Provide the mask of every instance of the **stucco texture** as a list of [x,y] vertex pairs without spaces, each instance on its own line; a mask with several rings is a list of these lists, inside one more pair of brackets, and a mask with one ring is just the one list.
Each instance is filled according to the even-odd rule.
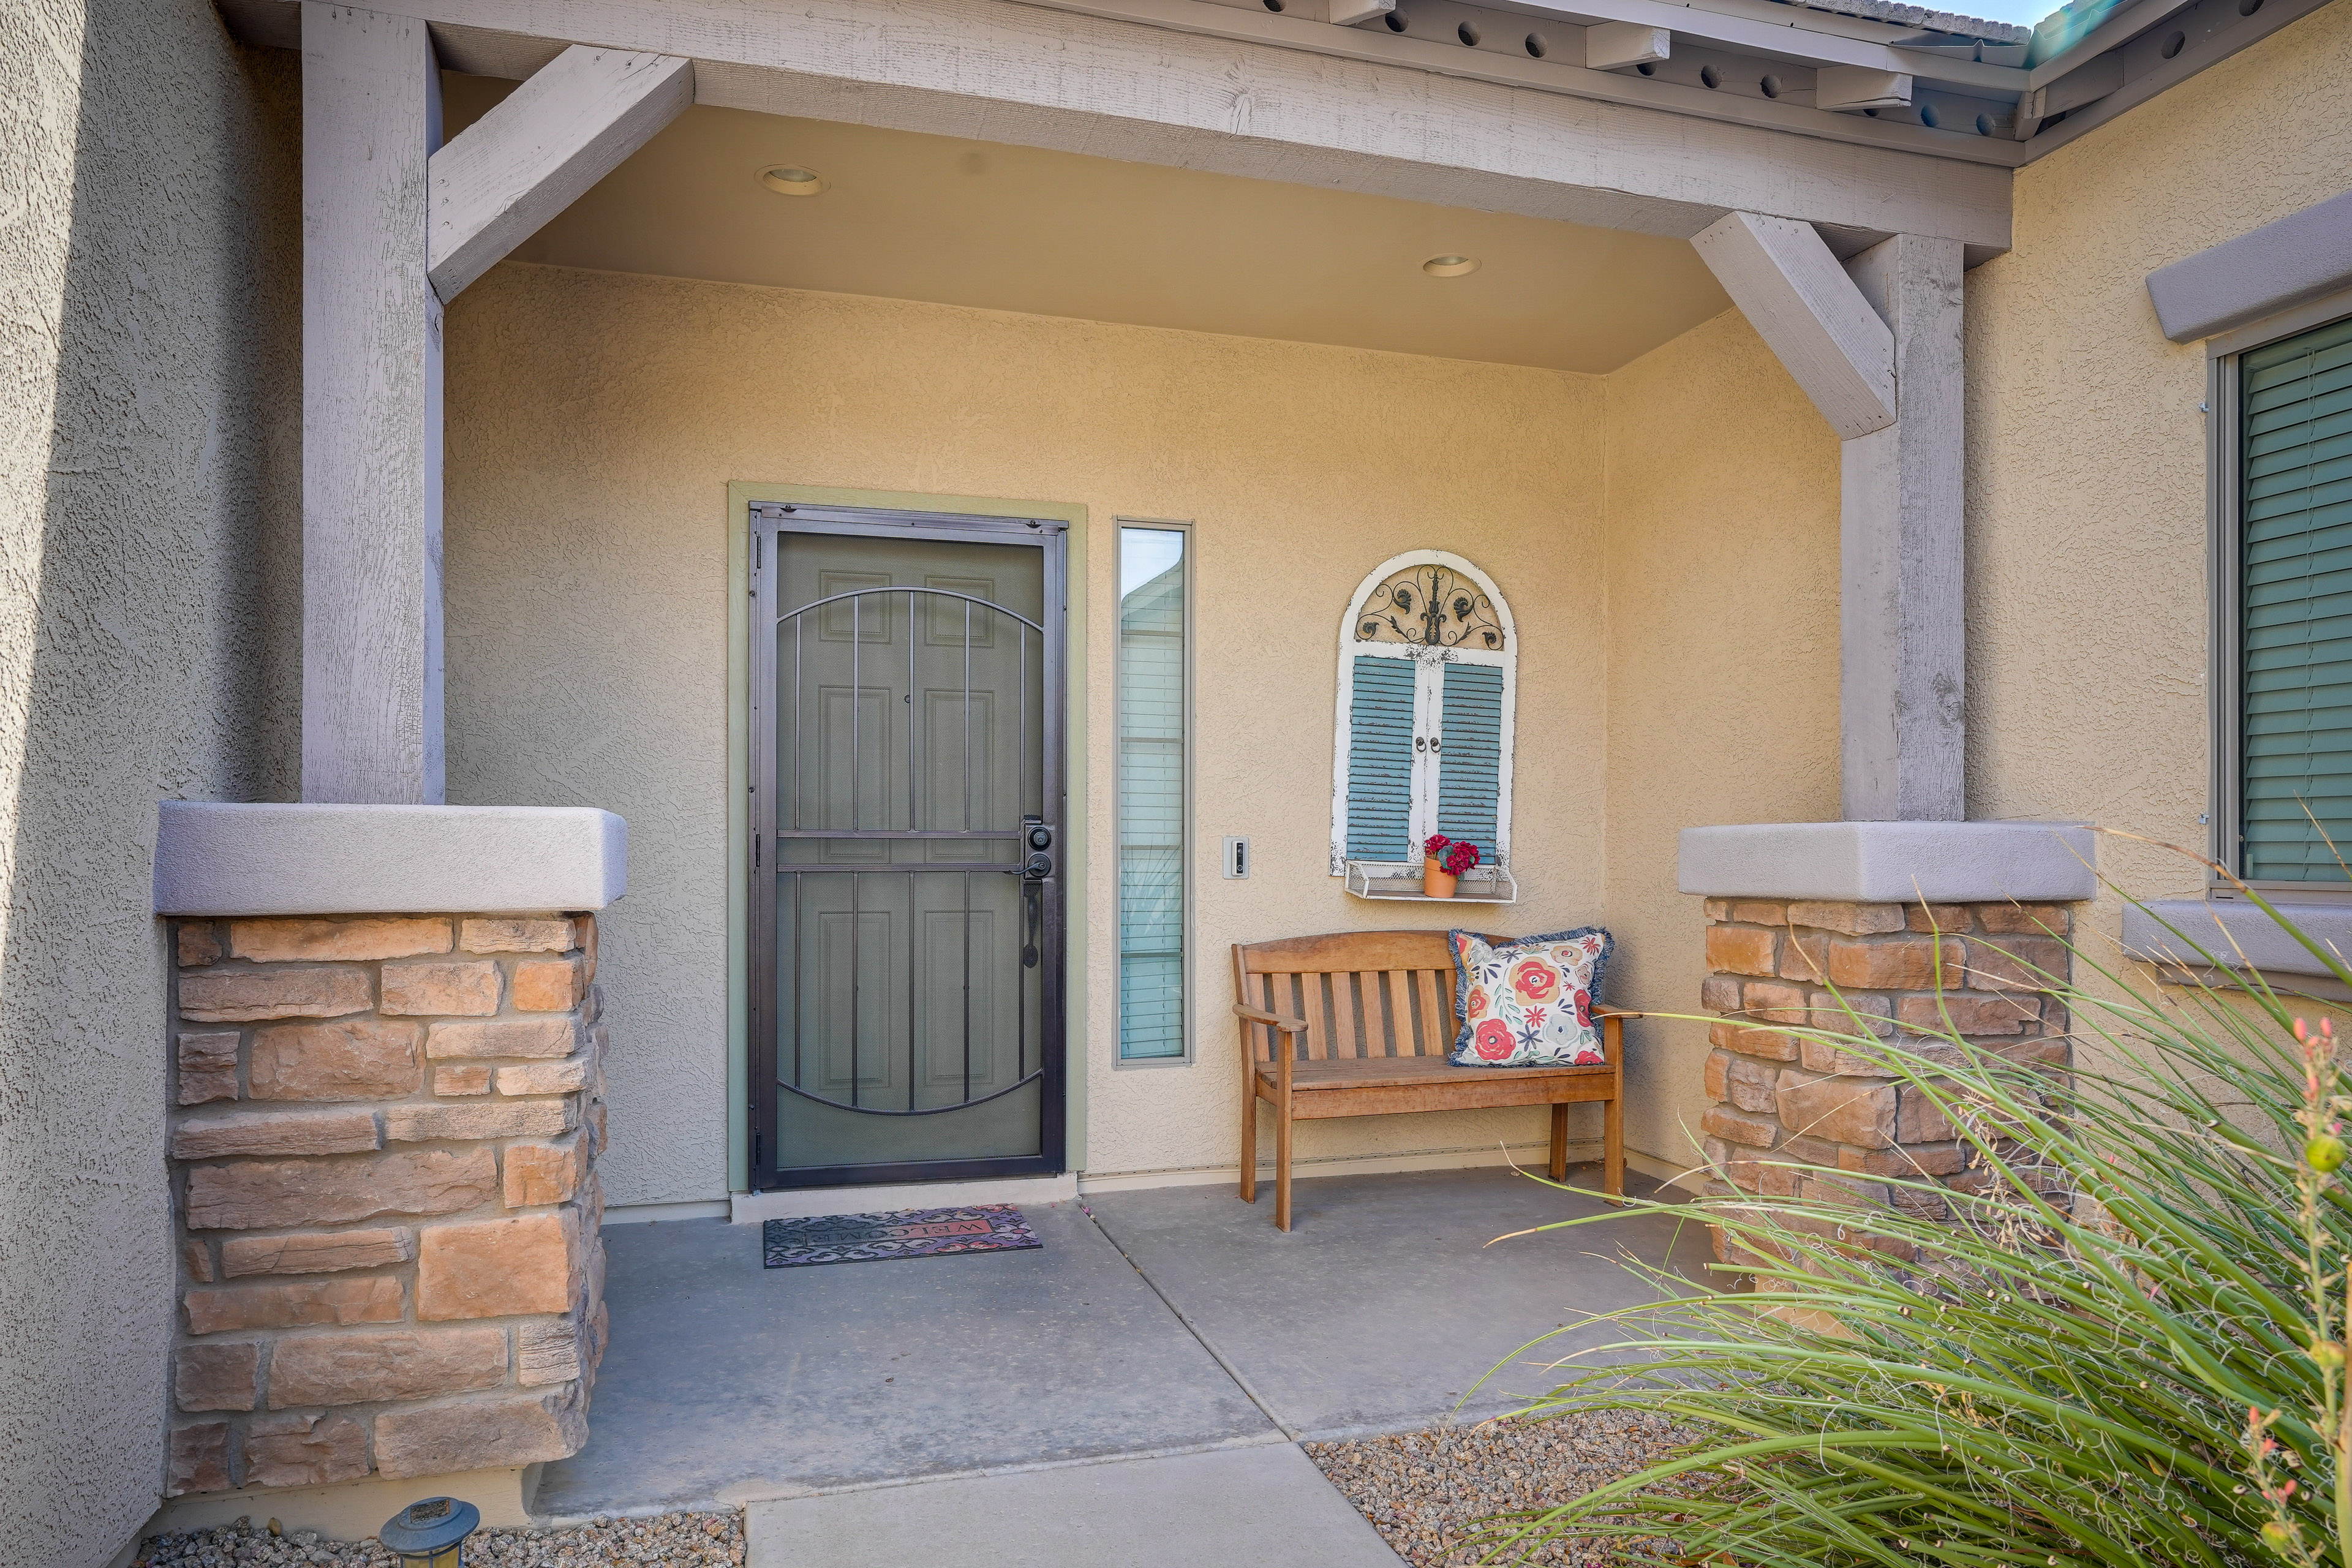
[[[2166,342],[2143,284],[2148,271],[2342,192],[2352,166],[2352,7],[2329,5],[2018,172],[2012,250],[1969,273],[1966,295],[1969,816],[1983,818],[2077,818],[2204,851],[2211,805],[2204,345]],[[2195,895],[2205,877],[2189,859],[2113,836],[2101,841],[2101,870],[2138,897]],[[2118,933],[2119,905],[2111,894],[2095,910],[2093,930]]]
[[[459,298],[448,315],[447,600],[451,799],[475,803],[601,805],[631,821],[631,892],[606,918],[602,965],[611,1007],[611,1147],[603,1168],[613,1204],[696,1201],[725,1193],[727,481],[1040,500],[1087,508],[1090,603],[1116,603],[1116,517],[1188,518],[1197,522],[1193,1063],[1116,1068],[1110,823],[1112,625],[1107,612],[1089,617],[1089,1010],[1071,1032],[1087,1065],[1085,1166],[1097,1173],[1232,1165],[1236,1146],[1237,1048],[1225,1009],[1231,942],[1329,930],[1445,926],[1461,910],[1351,900],[1327,870],[1339,620],[1361,576],[1390,555],[1420,546],[1450,549],[1489,571],[1514,608],[1521,634],[1514,857],[1524,901],[1468,917],[1500,930],[1549,931],[1598,919],[1602,889],[1601,388],[1598,377],[879,300],[508,264]],[[1300,1157],[1539,1144],[1540,1110],[1371,1119],[1301,1127]],[[1253,838],[1252,879],[1222,880],[1217,846],[1228,833]]]
[[[1834,435],[1744,319],[1727,311],[1607,377],[1608,795],[1606,911],[1620,947],[1610,994],[1621,1005],[1696,1015],[1705,969],[1700,900],[1676,891],[1677,834],[1685,826],[1829,820],[1839,816],[1839,447]],[[1683,1169],[1697,1158],[1697,1121],[1704,1110],[1705,1026],[1684,1019],[1648,1019],[1628,1026],[1628,1145]]]
[[163,1152],[168,974],[149,883],[158,797],[267,799],[293,791],[299,455],[299,163],[293,67],[231,45],[209,5],[20,0],[0,9],[0,1443],[10,1500],[0,1513],[0,1563],[105,1564],[155,1508],[163,1480],[167,1362],[176,1292]]

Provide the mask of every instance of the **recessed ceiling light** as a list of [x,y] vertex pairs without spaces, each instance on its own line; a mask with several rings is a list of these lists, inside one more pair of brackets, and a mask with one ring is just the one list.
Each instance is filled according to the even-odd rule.
[[759,176],[761,183],[773,192],[791,196],[811,196],[820,194],[827,188],[827,183],[814,171],[796,165],[777,165],[762,170]]
[[1476,271],[1481,264],[1477,258],[1455,255],[1442,255],[1426,259],[1422,265],[1423,270],[1430,275],[1442,278],[1452,278],[1465,276]]

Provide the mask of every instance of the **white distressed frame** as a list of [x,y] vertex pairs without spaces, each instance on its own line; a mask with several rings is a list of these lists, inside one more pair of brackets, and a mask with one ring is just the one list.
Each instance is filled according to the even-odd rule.
[[[1466,559],[1444,551],[1419,550],[1396,554],[1371,570],[1350,598],[1339,637],[1329,875],[1340,879],[1347,873],[1347,791],[1353,699],[1354,658],[1364,655],[1415,660],[1415,731],[1423,737],[1443,731],[1443,665],[1455,663],[1500,668],[1503,675],[1500,753],[1497,784],[1496,836],[1492,864],[1499,870],[1508,869],[1515,742],[1517,631],[1507,599],[1490,576]],[[1354,632],[1372,591],[1394,574],[1409,567],[1433,564],[1445,567],[1475,583],[1493,605],[1504,635],[1503,649],[1434,648],[1363,640]],[[1436,831],[1438,753],[1416,749],[1407,837],[1416,845]]]

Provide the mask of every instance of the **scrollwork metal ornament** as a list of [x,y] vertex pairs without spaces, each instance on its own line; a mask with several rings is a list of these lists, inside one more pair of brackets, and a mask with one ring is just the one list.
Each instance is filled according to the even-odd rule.
[[1507,635],[1493,601],[1479,584],[1448,565],[1423,562],[1398,571],[1381,582],[1368,597],[1353,628],[1358,641],[1400,644],[1439,651],[1463,647],[1496,652],[1504,651]]

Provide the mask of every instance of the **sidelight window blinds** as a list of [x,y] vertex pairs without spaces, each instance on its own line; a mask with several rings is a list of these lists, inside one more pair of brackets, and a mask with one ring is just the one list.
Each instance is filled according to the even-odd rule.
[[1438,552],[1399,556],[1377,568],[1358,589],[1342,628],[1331,873],[1342,876],[1348,861],[1407,866],[1417,871],[1423,844],[1433,833],[1476,843],[1486,865],[1507,868],[1516,636],[1507,609],[1491,581],[1468,563]]
[[1188,647],[1189,535],[1181,529],[1121,527],[1117,684],[1117,810],[1119,941],[1119,1056],[1122,1060],[1181,1058],[1185,1054],[1186,775]]
[[2244,353],[2240,360],[2241,861],[2249,880],[2345,881],[2338,851],[2352,860],[2352,322],[2347,321]]

